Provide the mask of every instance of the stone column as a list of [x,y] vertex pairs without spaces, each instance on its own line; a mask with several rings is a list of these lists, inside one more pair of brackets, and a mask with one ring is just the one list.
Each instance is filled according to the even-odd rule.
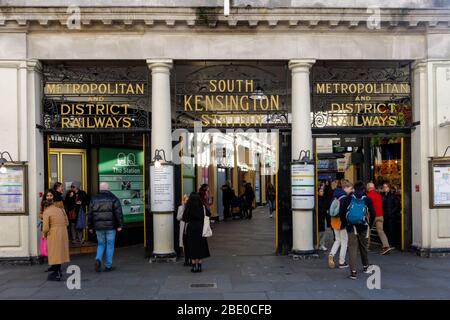
[[[301,150],[310,150],[313,157],[311,122],[310,81],[309,75],[310,69],[316,60],[309,59],[305,60],[290,60],[289,67],[292,73],[292,140],[291,144],[292,156],[292,160],[297,160]],[[311,254],[314,252],[313,241],[313,214],[312,210],[293,210],[293,245],[292,252],[295,254]]]
[[[166,161],[172,161],[172,147],[171,108],[170,85],[170,70],[173,65],[172,60],[168,59],[162,59],[158,60],[146,60],[152,74],[152,122],[151,145],[151,158],[153,158],[157,149],[165,151]],[[174,250],[174,219],[173,212],[165,213],[152,213],[153,217],[154,241],[154,249],[153,254],[154,258],[173,258],[177,256]]]
[[27,121],[28,133],[27,137],[28,145],[28,177],[29,183],[28,187],[29,211],[29,249],[31,257],[38,257],[38,253],[40,232],[34,227],[38,220],[38,215],[40,208],[40,200],[39,193],[44,191],[45,181],[46,177],[44,171],[44,136],[41,130],[39,130],[35,125],[42,125],[42,97],[43,93],[42,70],[42,64],[37,60],[27,60],[27,74],[28,78],[27,85],[27,112],[28,116]]
[[[427,61],[418,61],[413,64],[413,121],[416,125],[415,129],[411,131],[411,143],[412,153],[418,156],[411,158],[412,172],[411,183],[413,188],[412,193],[413,246],[419,249],[430,247],[430,235],[428,197],[429,192],[428,171],[428,159],[429,153],[426,146],[433,144],[429,136],[428,96],[427,83]],[[415,185],[419,186],[420,193],[415,191]]]

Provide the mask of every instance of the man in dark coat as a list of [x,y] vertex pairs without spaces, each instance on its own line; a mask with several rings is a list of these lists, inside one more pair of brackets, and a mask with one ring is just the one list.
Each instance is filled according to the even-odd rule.
[[230,181],[226,181],[226,183],[221,187],[222,193],[222,201],[224,209],[223,214],[224,212],[224,220],[230,218],[231,218],[230,207],[231,207],[231,203],[233,199],[233,190],[232,190]]
[[246,204],[247,212],[247,217],[248,219],[252,219],[253,202],[255,198],[255,194],[252,187],[250,183],[247,183],[245,187],[245,190],[244,195]]
[[112,263],[116,233],[121,231],[123,227],[123,215],[120,201],[114,194],[110,192],[108,183],[102,182],[100,185],[100,192],[94,197],[93,197],[89,207],[89,228],[90,232],[96,231],[98,243],[95,267],[96,272],[100,272],[104,253],[106,250],[105,271],[113,271]]

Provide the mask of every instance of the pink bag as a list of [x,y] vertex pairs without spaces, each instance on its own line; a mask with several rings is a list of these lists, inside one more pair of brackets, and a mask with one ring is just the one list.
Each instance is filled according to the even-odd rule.
[[44,257],[48,256],[48,252],[47,239],[46,239],[43,237],[41,237],[40,242],[40,256],[46,256]]

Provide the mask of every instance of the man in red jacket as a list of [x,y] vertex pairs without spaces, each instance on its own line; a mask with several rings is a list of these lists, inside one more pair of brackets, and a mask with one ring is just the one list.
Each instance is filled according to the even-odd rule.
[[390,246],[386,235],[383,229],[384,216],[383,211],[382,197],[379,193],[375,191],[375,187],[374,183],[367,183],[367,197],[371,199],[375,210],[376,215],[375,222],[376,229],[383,246],[381,253],[383,256],[395,248]]

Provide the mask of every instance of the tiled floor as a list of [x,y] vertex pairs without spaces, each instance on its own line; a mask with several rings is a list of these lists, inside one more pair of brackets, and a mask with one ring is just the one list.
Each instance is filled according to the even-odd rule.
[[276,246],[275,237],[275,217],[269,218],[269,211],[267,207],[259,207],[253,211],[253,215],[251,220],[230,220],[217,222],[212,225],[213,235],[208,241],[212,256],[233,256],[274,255]]
[[[398,299],[450,299],[450,257],[422,258],[412,254],[396,252],[382,257],[374,251],[369,254],[370,262],[379,266],[381,270],[381,290],[370,290],[367,286],[368,274],[359,273],[356,281],[347,279],[349,269],[337,269],[331,270],[327,268],[326,253],[321,253],[319,258],[306,260],[294,260],[287,256],[277,256],[273,254],[275,247],[275,220],[268,217],[265,207],[254,211],[254,219],[220,222],[213,225],[214,236],[209,240],[211,257],[204,261],[202,273],[191,274],[189,267],[183,267],[183,260],[175,263],[150,263],[144,256],[144,249],[140,246],[117,249],[114,258],[115,271],[110,273],[95,273],[94,268],[94,254],[73,256],[70,264],[79,266],[81,270],[81,290],[69,290],[65,282],[46,282],[46,265],[18,266],[0,265],[0,299],[175,299],[179,300],[220,299],[253,300],[278,299]],[[213,287],[193,287],[192,284],[213,284]],[[71,275],[65,274],[65,280]]]

